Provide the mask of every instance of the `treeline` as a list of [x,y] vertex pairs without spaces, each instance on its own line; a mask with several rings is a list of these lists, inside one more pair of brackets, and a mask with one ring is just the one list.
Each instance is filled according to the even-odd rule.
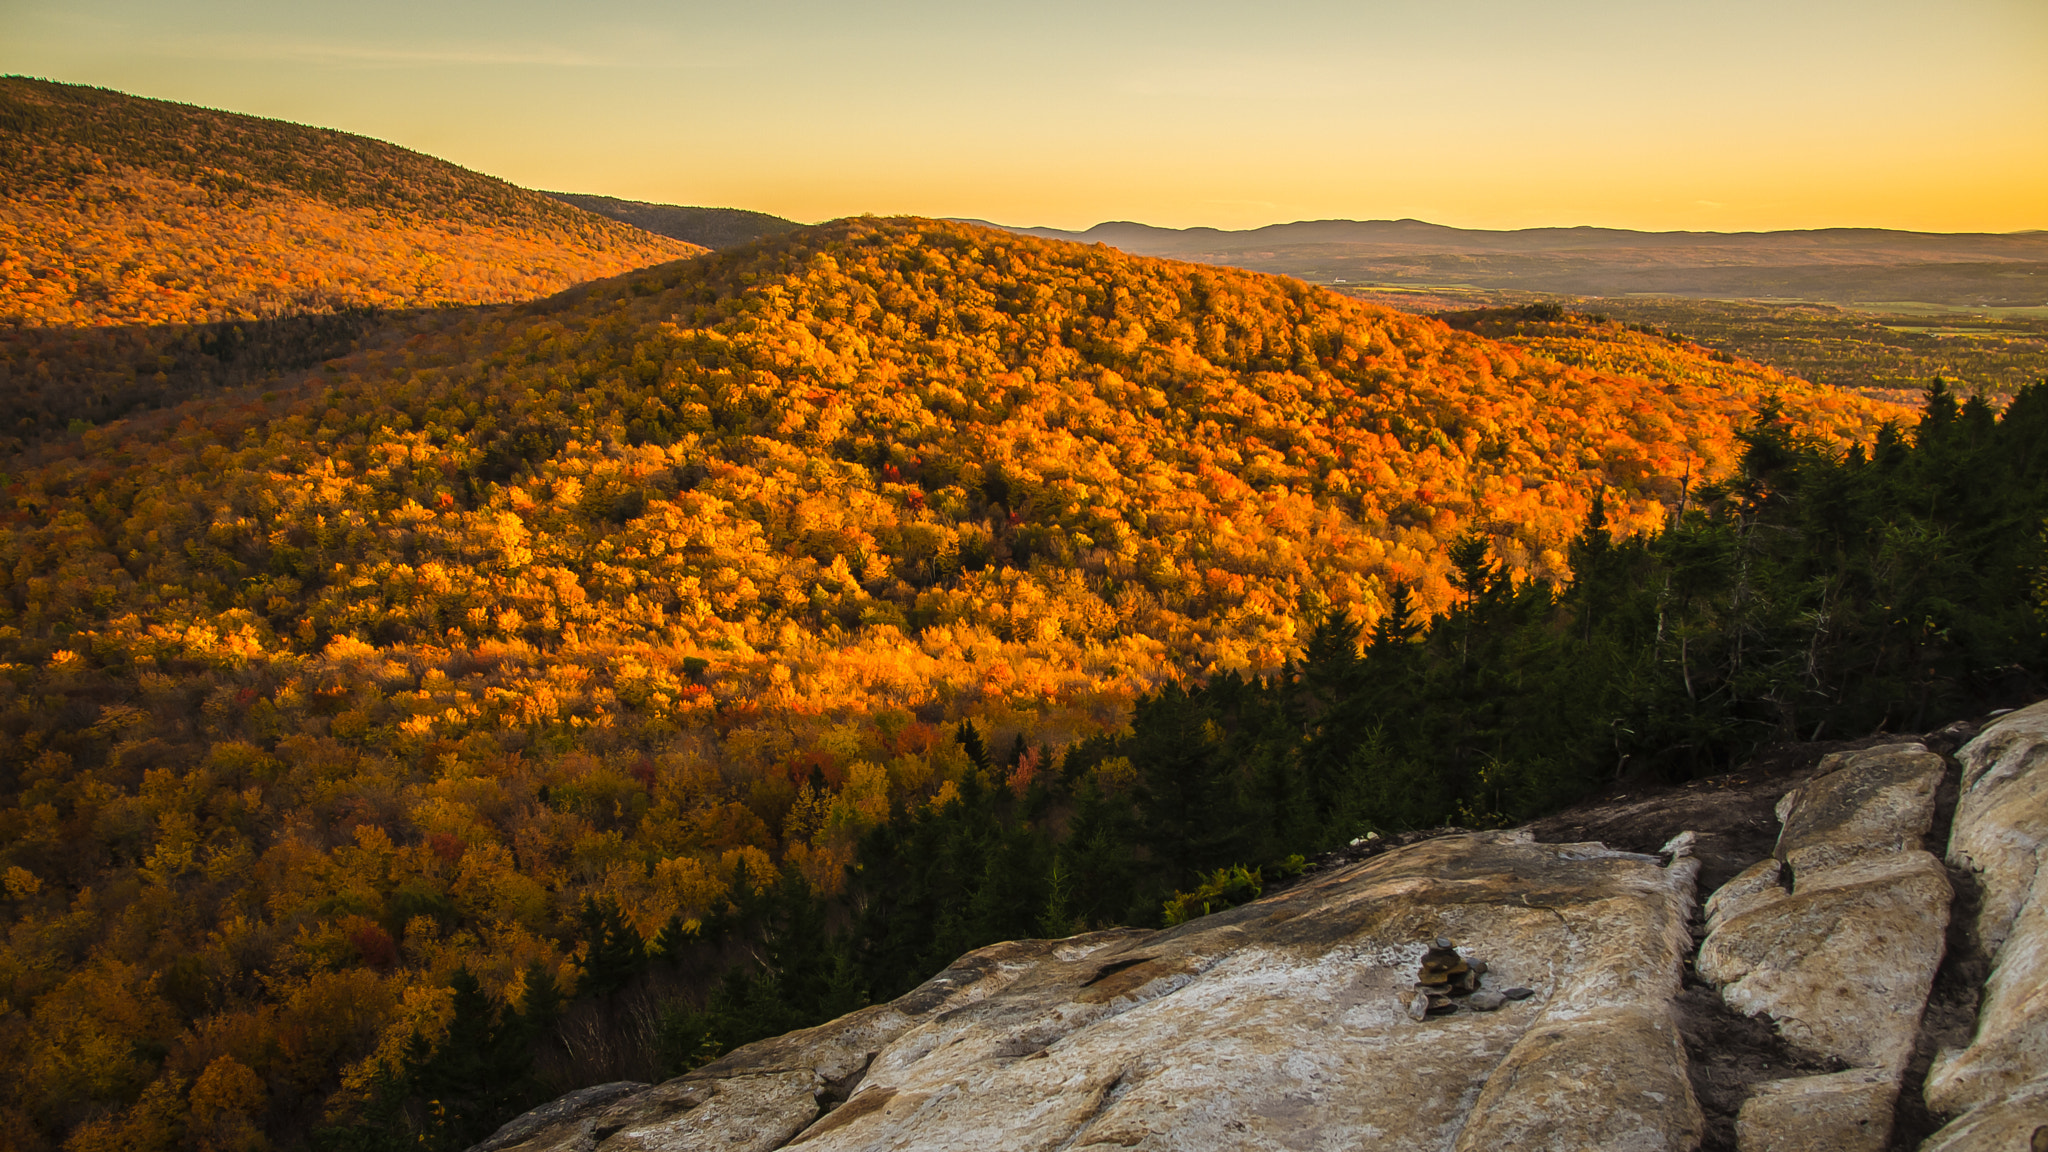
[[[348,1128],[350,1147],[389,1147],[415,1138],[459,1148],[565,1083],[678,1074],[736,1046],[900,995],[975,946],[1117,924],[1160,925],[1243,901],[1314,854],[1363,835],[1446,824],[1499,827],[1555,808],[1618,778],[1679,779],[1730,769],[1768,742],[1883,731],[1914,733],[1954,716],[2027,699],[2043,691],[2042,522],[2048,515],[2048,384],[2023,390],[2001,417],[1980,400],[1958,403],[1938,384],[1910,438],[1888,427],[1873,449],[1835,453],[1768,414],[1748,435],[1739,474],[1695,491],[1662,534],[1614,540],[1599,505],[1570,549],[1574,580],[1560,584],[1514,579],[1476,534],[1454,548],[1460,600],[1434,619],[1420,619],[1405,592],[1369,631],[1338,614],[1320,621],[1301,660],[1275,675],[1174,685],[1139,701],[1128,733],[1086,740],[1058,756],[1019,740],[998,755],[970,723],[957,737],[973,768],[946,802],[900,806],[865,838],[840,898],[822,898],[794,872],[734,885],[735,901],[701,925],[675,921],[649,944],[610,906],[585,907],[580,1011],[641,1048],[601,1070],[564,1061],[568,1035],[531,1024],[559,1019],[558,990],[542,979],[521,1005],[497,1008],[458,976],[456,1021],[438,1050],[419,1048],[377,1099],[381,1126]],[[483,1057],[510,1038],[525,1046],[494,1063]],[[449,1068],[476,1068],[476,1080],[450,1080]]]
[[563,205],[557,199],[384,141],[334,130],[130,95],[107,89],[9,75],[0,79],[0,166],[10,198],[79,189],[90,175],[104,174],[108,165],[149,172],[204,190],[218,201],[244,207],[286,194],[315,198],[343,210],[369,210],[478,225],[536,226],[614,240],[633,235]]
[[1559,584],[1514,579],[1475,535],[1453,548],[1461,599],[1434,619],[1420,620],[1404,592],[1369,631],[1338,614],[1320,622],[1299,662],[1268,678],[1231,675],[1162,690],[1138,702],[1129,733],[1080,743],[1052,770],[1038,754],[1017,747],[956,804],[904,813],[864,841],[852,891],[861,913],[849,944],[875,997],[896,995],[968,946],[1084,925],[1159,923],[1176,891],[1227,885],[1233,866],[1285,867],[1288,856],[1326,851],[1360,835],[1440,825],[1502,826],[1551,810],[1617,778],[1682,779],[1732,769],[1766,743],[1883,731],[1910,733],[1975,710],[2026,701],[2043,691],[2042,525],[2048,506],[2048,385],[2025,389],[2000,418],[1977,399],[1959,406],[1938,384],[1912,437],[1887,429],[1872,451],[1831,452],[1768,416],[1751,432],[1739,474],[1695,491],[1664,533],[1613,540],[1598,506],[1570,550],[1575,579]]

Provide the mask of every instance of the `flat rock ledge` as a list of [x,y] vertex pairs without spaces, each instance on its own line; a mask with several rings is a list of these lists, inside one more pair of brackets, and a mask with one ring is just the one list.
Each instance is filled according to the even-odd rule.
[[1931,1111],[1958,1117],[1921,1146],[1925,1152],[2048,1148],[2048,861],[2042,849],[2048,830],[2048,702],[2001,717],[1955,754],[1962,767],[1961,790],[1948,853],[1949,863],[1976,873],[1983,892],[1975,932],[1993,966],[1984,987],[1975,1034],[1966,1048],[1941,1052],[1929,1073],[1925,1095]]
[[[1052,941],[1014,941],[975,951],[901,999],[750,1046],[664,1085],[606,1084],[573,1093],[516,1119],[471,1152],[753,1152],[784,1148],[983,1152],[1099,1148],[1181,1149],[1692,1150],[1703,1134],[1674,1008],[1699,862],[1686,832],[1653,857],[1592,843],[1540,844],[1523,831],[1443,835],[1315,876],[1272,897],[1161,932],[1117,930]],[[1902,743],[1837,754],[1779,804],[1776,849],[1713,893],[1695,966],[1734,1011],[1769,1017],[1786,1041],[1839,1062],[1837,1071],[1764,1082],[1750,1089],[1734,1128],[1742,1152],[1888,1149],[1897,1099],[1943,950],[1952,894],[1947,869],[1925,849],[1944,762],[1920,743]],[[2048,701],[1998,719],[1955,754],[1963,770],[1946,863],[1975,875],[1982,895],[1972,933],[1992,962],[1970,1043],[1937,1055],[1923,1090],[1929,1111],[1952,1121],[1920,1146],[1923,1152],[2048,1149]],[[1417,997],[1418,968],[1441,936],[1484,977],[1471,997]]]
[[[658,1087],[608,1085],[519,1118],[474,1152],[765,1152],[770,1149],[978,1152],[1100,1148],[1173,1149],[1603,1150],[1607,1152],[1682,1152],[1697,1146],[1702,1127],[1675,1015],[1698,866],[1682,836],[1661,857],[1612,850],[1596,843],[1538,844],[1525,832],[1442,836],[1311,878],[1275,896],[1163,931],[1117,930],[1052,941],[1016,941],[978,950],[901,999],[749,1047]],[[1534,994],[1491,1011],[1458,1010],[1417,1020],[1409,1013],[1420,960],[1439,935],[1485,966],[1483,990],[1532,989]]]
[[1946,762],[1917,742],[1829,756],[1816,776],[1781,800],[1777,809],[1782,827],[1775,852],[1715,891],[1706,904],[1708,933],[1697,958],[1698,973],[1716,984],[1726,1005],[1747,1015],[1769,1014],[1786,1040],[1850,1066],[1843,1072],[1765,1083],[1743,1104],[1736,1128],[1741,1152],[1878,1152],[1889,1145],[1899,1086],[1917,1039],[1922,1012],[1943,956],[1952,891],[1943,864],[1920,846],[1932,823]]

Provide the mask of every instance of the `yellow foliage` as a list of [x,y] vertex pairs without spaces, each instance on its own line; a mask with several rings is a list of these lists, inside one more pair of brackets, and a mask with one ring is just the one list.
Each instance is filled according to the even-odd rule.
[[759,848],[750,845],[724,851],[719,858],[718,874],[725,888],[729,891],[735,883],[743,867],[749,890],[757,892],[766,890],[775,882],[777,870],[768,855]]
[[[657,926],[666,923],[670,916],[680,916],[687,922],[700,921],[728,891],[729,881],[721,878],[703,861],[694,857],[661,859],[653,869],[655,896],[650,908],[650,920]],[[729,868],[721,861],[719,870],[729,872]]]
[[255,1152],[268,1147],[268,1141],[256,1125],[267,1103],[267,1090],[255,1072],[228,1056],[220,1056],[207,1065],[194,1082],[190,1094],[189,1137],[201,1152]]
[[4,875],[4,890],[10,899],[23,899],[40,891],[42,887],[42,881],[28,870],[17,865],[8,867]]

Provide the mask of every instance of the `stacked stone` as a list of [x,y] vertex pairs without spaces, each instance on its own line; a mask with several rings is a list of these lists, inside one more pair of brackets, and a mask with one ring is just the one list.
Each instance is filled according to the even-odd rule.
[[1460,1005],[1472,1011],[1486,1012],[1498,1010],[1505,1002],[1524,999],[1534,994],[1532,989],[1518,987],[1501,991],[1481,990],[1480,981],[1488,969],[1484,959],[1464,959],[1449,938],[1438,936],[1421,960],[1414,994],[1410,1000],[1410,1013],[1416,1020],[1457,1011]]

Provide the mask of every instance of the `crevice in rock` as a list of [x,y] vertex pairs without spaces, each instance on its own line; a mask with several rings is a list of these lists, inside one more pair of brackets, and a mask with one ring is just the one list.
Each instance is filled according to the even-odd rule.
[[[1990,961],[1975,930],[1983,891],[1979,879],[1970,869],[1949,865],[1947,871],[1953,892],[1943,957],[1924,1009],[1912,1059],[1904,1072],[1894,1120],[1891,1150],[1912,1150],[1952,1118],[1929,1111],[1923,1089],[1934,1058],[1942,1048],[1966,1046],[1974,1034],[1983,985],[1990,972]],[[1938,840],[1951,828],[1960,796],[1960,765],[1948,753],[1962,742],[1958,739],[1942,750],[1947,767],[1938,795],[1928,850],[1944,857],[1947,844]]]
[[1110,976],[1127,969],[1157,958],[1155,955],[1143,955],[1110,962],[1098,969],[1094,974],[1081,984],[1081,987],[1090,987]]
[[1977,940],[1974,927],[1981,891],[1976,877],[1967,870],[1951,866],[1947,871],[1955,891],[1943,962],[1937,971],[1923,1015],[1913,1056],[1904,1073],[1894,1123],[1892,1149],[1911,1150],[1953,1118],[1931,1112],[1924,1101],[1924,1086],[1934,1058],[1942,1048],[1967,1046],[1974,1033],[1982,987],[1991,967]]
[[[1768,1016],[1746,1017],[1726,1006],[1715,987],[1694,973],[1699,944],[1707,933],[1701,912],[1693,919],[1694,953],[1688,959],[1677,1011],[1688,1054],[1690,1079],[1706,1120],[1701,1152],[1736,1152],[1736,1118],[1755,1085],[1762,1082],[1846,1070],[1846,1063],[1802,1049],[1783,1038]],[[1928,1112],[1922,1090],[1934,1057],[1941,1048],[1965,1045],[1973,1034],[1980,993],[1990,965],[1974,932],[1981,891],[1977,878],[1964,869],[1948,868],[1953,894],[1943,956],[1923,1013],[1913,1056],[1903,1075],[1897,1098],[1889,1150],[1903,1152],[1915,1149],[1950,1118]],[[1940,857],[1958,800],[1960,766],[1947,754],[1962,741],[1947,730],[1923,741],[1943,756],[1946,766],[1925,848]],[[1795,889],[1792,867],[1784,862],[1777,880],[1789,893]]]
[[1675,1012],[1687,1052],[1688,1075],[1705,1120],[1699,1152],[1736,1152],[1736,1117],[1754,1085],[1767,1081],[1842,1071],[1849,1067],[1844,1061],[1805,1050],[1782,1037],[1768,1016],[1747,1017],[1726,1006],[1713,985],[1690,974],[1690,960],[1683,988],[1675,1002]]
[[821,1098],[819,1117],[797,1132],[783,1147],[792,1147],[848,1125],[883,1108],[898,1094],[893,1087],[881,1087],[857,1095],[842,1106],[827,1111]]
[[876,1057],[879,1053],[875,1051],[869,1051],[860,1067],[835,1080],[825,1080],[818,1094],[824,1112],[829,1112],[852,1097],[862,1084]]

